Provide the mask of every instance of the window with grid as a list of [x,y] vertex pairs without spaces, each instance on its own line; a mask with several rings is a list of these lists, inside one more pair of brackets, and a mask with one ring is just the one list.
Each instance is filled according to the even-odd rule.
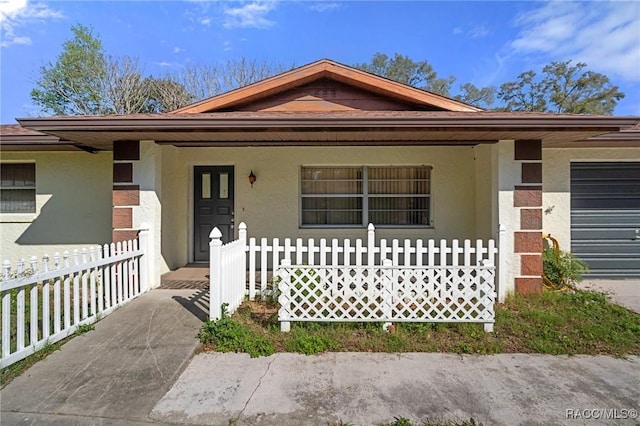
[[0,173],[1,177],[0,182],[0,213],[35,213],[36,209],[35,196],[36,192],[35,175],[35,163],[2,163],[0,166]]
[[302,167],[301,180],[301,225],[306,226],[357,226],[372,223],[377,226],[381,225],[396,226],[430,226],[430,166],[393,167],[363,166],[361,167]]

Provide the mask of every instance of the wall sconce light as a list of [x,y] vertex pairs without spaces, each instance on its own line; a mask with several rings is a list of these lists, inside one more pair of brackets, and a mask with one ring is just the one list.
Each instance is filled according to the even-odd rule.
[[252,188],[254,183],[257,179],[255,175],[251,169],[250,176],[249,174],[248,179],[251,185]]

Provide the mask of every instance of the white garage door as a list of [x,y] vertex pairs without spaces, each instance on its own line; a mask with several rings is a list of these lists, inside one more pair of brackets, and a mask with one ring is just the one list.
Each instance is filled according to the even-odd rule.
[[631,162],[617,163],[599,162],[597,163],[571,163],[571,240],[572,252],[586,262],[590,268],[589,278],[640,278],[640,162]]

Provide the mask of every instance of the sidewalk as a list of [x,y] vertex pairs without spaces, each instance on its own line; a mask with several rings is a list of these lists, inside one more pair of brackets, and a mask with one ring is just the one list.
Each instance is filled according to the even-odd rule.
[[196,335],[208,310],[200,310],[200,302],[195,298],[201,293],[193,290],[153,290],[119,309],[96,324],[95,329],[75,338],[2,389],[0,425],[26,424],[85,425],[137,425],[149,422],[148,415],[156,403],[169,389],[192,357],[197,345]]
[[245,424],[252,425],[323,425],[331,424],[376,425],[392,421],[397,417],[404,416],[420,423],[429,420],[447,420],[457,421],[473,419],[486,425],[551,424],[637,424],[633,418],[592,421],[568,419],[566,410],[617,409],[618,418],[623,409],[640,409],[640,356],[625,360],[602,356],[558,356],[511,354],[488,356],[466,356],[443,354],[332,353],[316,356],[281,353],[264,358],[251,359],[247,354],[198,354],[176,383],[154,408],[151,417],[159,421],[209,425]]
[[[331,353],[315,356],[282,353],[254,360],[245,354],[202,353],[192,357],[197,345],[195,337],[208,311],[208,294],[200,290],[152,290],[97,323],[94,330],[75,338],[1,390],[0,425],[109,425],[138,426],[151,424],[262,425],[326,425],[339,421],[355,425],[376,425],[403,416],[418,421],[452,420],[459,421],[471,418],[486,425],[549,424],[636,424],[637,419],[624,418],[626,410],[640,409],[640,356],[619,359],[603,356],[555,356],[516,354],[477,356],[438,354]],[[608,413],[618,418],[593,420],[567,419],[567,409],[582,416],[593,415],[592,409],[618,410]]]

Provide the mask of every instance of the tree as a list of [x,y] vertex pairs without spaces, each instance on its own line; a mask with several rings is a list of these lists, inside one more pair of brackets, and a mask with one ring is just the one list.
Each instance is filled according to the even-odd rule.
[[40,68],[40,75],[36,81],[36,86],[31,92],[31,98],[46,114],[63,115],[128,114],[144,112],[167,112],[192,102],[194,98],[181,84],[168,78],[155,79],[144,75],[144,70],[138,58],[127,56],[118,57],[106,56],[101,42],[88,27],[77,25],[71,28],[74,37],[64,43],[62,52],[55,63],[50,63]]
[[36,82],[36,87],[31,92],[31,97],[35,104],[40,105],[43,112],[57,115],[102,114],[107,112],[102,101],[102,83],[106,77],[107,71],[102,44],[98,38],[94,37],[90,29],[81,25],[76,25],[71,28],[74,35],[74,39],[64,42],[62,51],[55,64],[50,63],[40,68],[40,75]]
[[194,100],[204,99],[257,82],[272,76],[292,69],[294,66],[260,60],[253,60],[242,57],[237,59],[231,59],[224,63],[200,65],[188,67],[179,72],[167,77],[184,87]]
[[465,83],[460,87],[461,93],[455,96],[456,100],[485,109],[489,109],[495,100],[495,95],[496,91],[495,87],[490,86],[479,88],[471,83]]
[[355,64],[354,67],[370,73],[374,74],[405,84],[419,88],[445,96],[449,95],[450,89],[456,78],[452,76],[446,78],[439,78],[431,65],[426,61],[415,62],[407,56],[395,53],[393,58],[388,57],[385,53],[375,53],[370,63]]
[[191,94],[187,92],[186,88],[181,84],[167,77],[161,78],[157,78],[149,77],[144,81],[148,91],[147,93],[148,97],[146,107],[144,112],[156,112],[160,113],[172,111],[187,105],[195,101],[195,97]]
[[608,77],[602,74],[586,70],[586,63],[571,64],[572,60],[557,62],[553,62],[542,69],[542,78],[537,78],[536,72],[532,70],[520,74],[516,81],[508,82],[501,85],[498,94],[498,98],[505,103],[503,110],[512,111],[533,111],[584,114],[612,114],[618,101],[625,97],[624,93],[620,92],[618,86],[612,85]]

